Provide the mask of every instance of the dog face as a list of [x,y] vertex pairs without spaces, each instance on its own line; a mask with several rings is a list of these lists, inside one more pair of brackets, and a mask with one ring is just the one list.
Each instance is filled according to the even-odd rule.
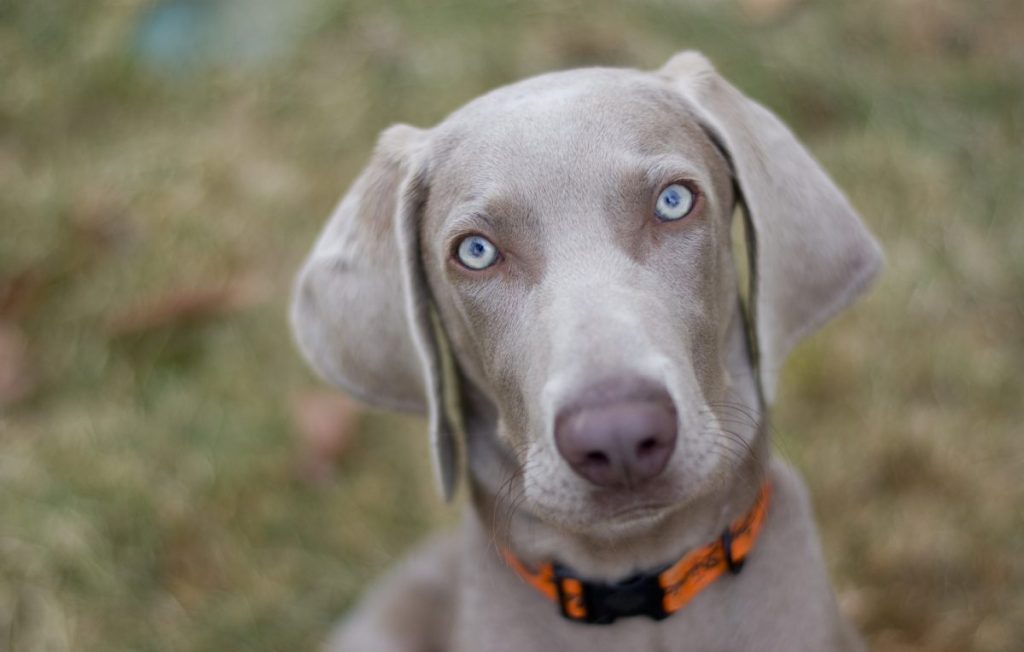
[[710,404],[724,402],[729,388],[724,355],[729,324],[738,304],[729,237],[734,195],[727,161],[676,94],[662,82],[615,69],[551,74],[501,89],[466,106],[434,131],[427,197],[419,236],[427,282],[461,370],[496,406],[499,436],[520,465],[527,509],[564,528],[583,528],[597,520],[607,523],[651,516],[707,488],[740,453],[722,436]]
[[[446,409],[450,387],[442,372],[447,349],[463,377],[494,409],[497,436],[520,469],[527,509],[555,526],[575,531],[642,524],[722,485],[756,438],[756,419],[736,420],[736,406],[757,406],[757,384],[770,401],[778,369],[792,345],[857,296],[881,263],[879,249],[839,191],[778,119],[728,86],[701,56],[685,52],[656,73],[596,68],[546,75],[494,91],[465,106],[429,132],[398,126],[383,135],[374,159],[340,204],[299,278],[292,315],[297,338],[308,359],[328,378],[374,404],[428,410],[441,485],[449,495],[455,474],[453,431]],[[760,365],[753,369],[741,320],[730,233],[734,204],[742,199],[754,250],[751,310]]]

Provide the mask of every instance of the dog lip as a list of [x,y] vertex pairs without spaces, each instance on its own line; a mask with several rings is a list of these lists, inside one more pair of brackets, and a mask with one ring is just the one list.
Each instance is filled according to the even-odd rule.
[[658,515],[671,507],[671,505],[666,503],[644,503],[615,511],[606,517],[611,520],[622,521],[640,520],[646,518]]
[[594,513],[602,518],[612,520],[630,520],[639,519],[651,516],[667,511],[673,507],[675,502],[667,498],[672,493],[661,481],[652,486],[646,486],[639,490],[625,492],[606,490],[592,492],[590,500]]

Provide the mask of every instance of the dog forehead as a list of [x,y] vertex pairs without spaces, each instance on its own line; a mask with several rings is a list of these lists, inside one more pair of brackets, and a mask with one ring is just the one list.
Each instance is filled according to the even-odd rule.
[[504,114],[509,117],[517,115],[534,119],[557,119],[559,114],[581,108],[589,109],[612,108],[617,104],[629,103],[624,93],[638,93],[660,86],[660,82],[649,74],[629,69],[597,68],[586,68],[544,74],[522,80],[490,91],[465,104],[450,115],[443,124],[456,125],[461,122],[492,121],[497,115]]
[[480,170],[495,167],[505,170],[512,166],[532,169],[582,162],[582,158],[611,153],[639,153],[656,149],[671,127],[694,121],[683,100],[654,75],[632,70],[592,68],[542,75],[494,90],[464,105],[435,128],[434,147],[438,164],[464,177]]

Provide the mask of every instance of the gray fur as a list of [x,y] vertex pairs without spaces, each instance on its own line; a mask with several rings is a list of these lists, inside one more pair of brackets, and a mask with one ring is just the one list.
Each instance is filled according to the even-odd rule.
[[[429,544],[374,589],[332,637],[331,650],[425,652],[563,650],[724,650],[793,651],[860,650],[861,644],[835,608],[805,491],[792,469],[770,456],[764,401],[774,398],[778,372],[792,347],[855,299],[882,265],[880,249],[840,191],[779,120],[724,81],[702,56],[687,51],[656,72],[588,68],[544,75],[486,93],[428,131],[399,125],[384,133],[373,159],[331,218],[298,279],[291,318],[301,350],[324,377],[373,404],[428,413],[441,493],[450,498],[458,472],[451,407],[459,411],[473,507],[459,536]],[[612,581],[666,563],[715,538],[728,523],[747,510],[766,475],[776,488],[765,529],[742,574],[717,581],[680,612],[660,623],[634,617],[604,628],[571,623],[509,570],[495,553],[495,538],[529,564],[560,558],[591,579]],[[558,410],[594,382],[625,376],[649,378],[668,388],[678,413],[678,443],[664,473],[631,492],[598,491],[568,467],[553,445],[553,422]],[[754,255],[751,304],[755,351],[749,351],[730,233],[735,202],[744,204]],[[659,223],[650,212],[660,186],[684,178],[702,189],[698,209],[678,223]],[[454,244],[466,232],[482,233],[502,249],[504,262],[484,272],[469,272],[451,261]],[[453,373],[443,373],[450,351]]]

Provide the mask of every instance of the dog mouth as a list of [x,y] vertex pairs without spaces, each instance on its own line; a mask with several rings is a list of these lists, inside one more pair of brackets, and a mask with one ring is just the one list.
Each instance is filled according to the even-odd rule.
[[591,503],[595,512],[602,520],[623,524],[645,521],[660,518],[676,506],[674,501],[666,499],[673,494],[668,486],[650,486],[637,490],[627,491],[604,490],[594,493],[591,497]]
[[631,524],[636,522],[653,520],[662,516],[671,509],[671,505],[664,503],[645,503],[618,510],[611,513],[606,517],[608,521],[613,521],[620,524]]
[[559,530],[581,534],[616,537],[637,534],[657,526],[679,510],[689,505],[694,497],[687,487],[667,477],[632,490],[612,489],[591,489],[568,503],[539,499],[529,500],[522,505],[532,516]]

